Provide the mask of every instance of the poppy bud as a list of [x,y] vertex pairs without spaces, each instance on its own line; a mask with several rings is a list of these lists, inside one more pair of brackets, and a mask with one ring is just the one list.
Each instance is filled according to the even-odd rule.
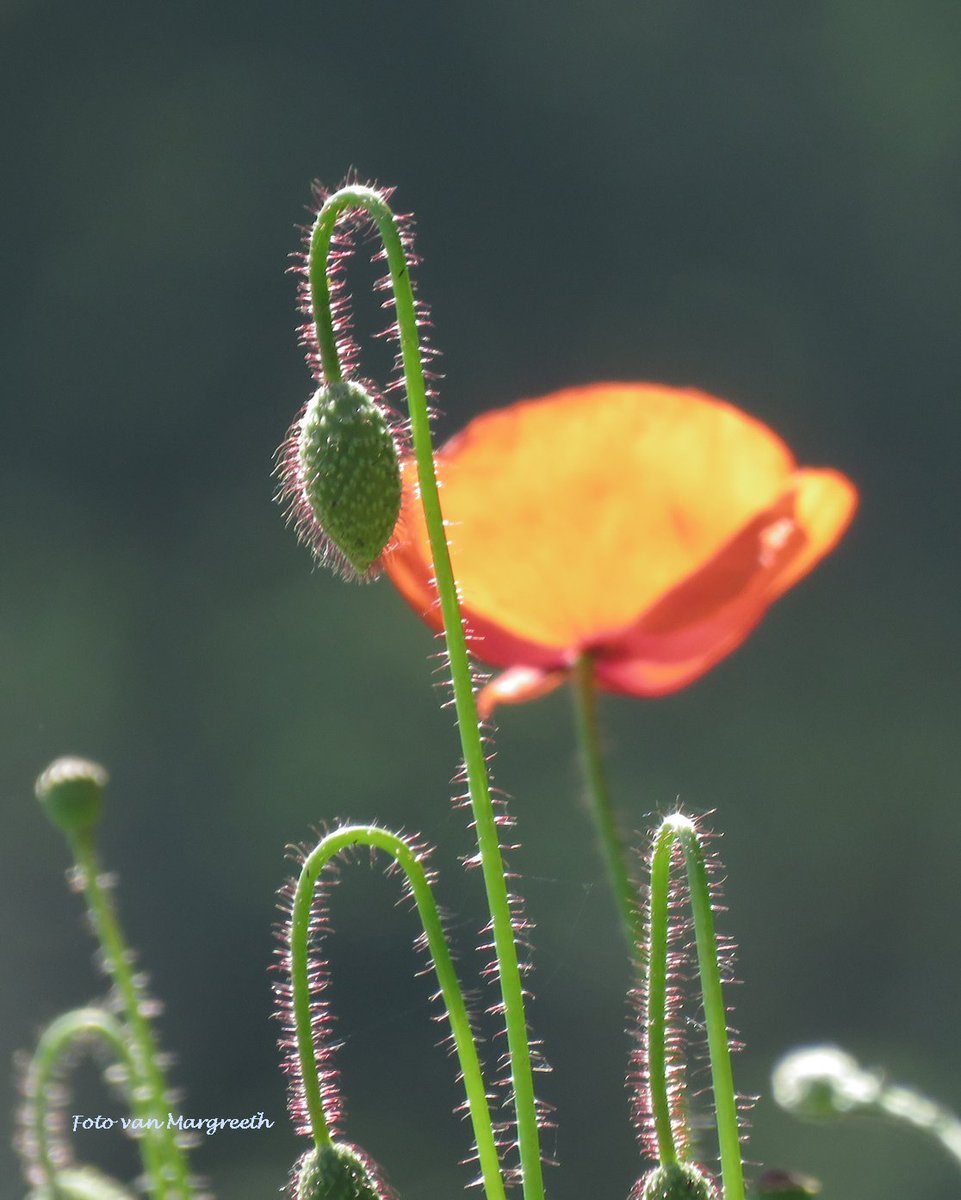
[[381,1200],[381,1193],[363,1156],[345,1143],[332,1143],[312,1150],[302,1158],[296,1172],[294,1200]]
[[73,757],[63,757],[51,763],[35,782],[35,793],[52,822],[71,838],[90,832],[99,821],[102,805],[102,791],[108,780],[107,772],[96,763]]
[[296,437],[296,472],[304,501],[309,508],[325,539],[335,546],[358,574],[364,575],[380,556],[392,534],[400,512],[401,484],[398,447],[383,411],[362,385],[354,381],[335,381],[319,388],[306,406]]
[[772,1088],[776,1102],[792,1114],[812,1120],[828,1120],[871,1107],[877,1103],[881,1092],[881,1079],[874,1073],[866,1070],[850,1055],[835,1046],[812,1046],[791,1052],[776,1065],[772,1077]]
[[659,1166],[646,1177],[640,1190],[634,1194],[638,1200],[717,1200],[717,1191],[709,1179],[694,1164],[676,1162]]

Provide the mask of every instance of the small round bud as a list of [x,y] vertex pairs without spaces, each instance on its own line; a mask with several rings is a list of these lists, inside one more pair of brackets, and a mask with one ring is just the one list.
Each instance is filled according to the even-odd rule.
[[104,768],[93,762],[73,757],[63,757],[51,763],[36,781],[35,792],[51,821],[70,837],[89,832],[99,821],[102,805],[102,792],[109,778]]
[[304,500],[325,538],[335,546],[358,574],[366,574],[383,552],[396,526],[401,504],[400,458],[396,441],[383,412],[364,387],[355,381],[340,381],[320,387],[309,402],[301,420],[296,446],[296,472]]
[[693,1163],[678,1163],[659,1165],[644,1179],[641,1190],[636,1194],[639,1200],[718,1200],[716,1189],[710,1180]]
[[876,1075],[863,1069],[852,1056],[833,1046],[813,1046],[790,1052],[776,1065],[772,1074],[772,1089],[776,1103],[794,1115],[814,1120],[830,1120],[875,1105],[881,1092],[881,1081]]
[[343,1143],[333,1143],[323,1147],[313,1149],[302,1158],[296,1170],[294,1193],[294,1200],[381,1200],[381,1194],[366,1160],[358,1151]]

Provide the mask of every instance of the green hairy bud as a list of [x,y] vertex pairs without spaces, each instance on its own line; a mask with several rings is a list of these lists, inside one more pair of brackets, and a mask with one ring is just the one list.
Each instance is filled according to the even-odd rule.
[[302,1159],[296,1173],[294,1200],[381,1200],[380,1192],[363,1157],[354,1149],[343,1143],[332,1143],[311,1151]]
[[[308,506],[305,531],[322,552],[332,544],[360,576],[366,574],[383,552],[395,528],[401,505],[400,459],[397,445],[384,413],[363,386],[353,381],[340,381],[321,386],[309,402],[301,420],[296,440],[295,474],[301,495],[293,497],[298,507]],[[304,513],[294,513],[303,521]]]
[[659,1166],[646,1177],[639,1195],[639,1200],[718,1200],[717,1192],[710,1180],[693,1164],[676,1162]]
[[55,760],[40,776],[35,784],[35,792],[51,821],[70,837],[90,833],[99,821],[102,805],[102,792],[108,780],[107,772],[98,764],[78,758],[66,757]]

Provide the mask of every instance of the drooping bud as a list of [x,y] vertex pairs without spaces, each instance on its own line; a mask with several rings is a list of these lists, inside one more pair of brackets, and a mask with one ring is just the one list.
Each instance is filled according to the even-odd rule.
[[89,832],[98,824],[102,807],[102,792],[108,780],[107,772],[98,764],[75,757],[62,757],[51,763],[35,782],[35,793],[50,818],[70,839]]
[[878,1102],[882,1089],[882,1080],[878,1075],[862,1068],[855,1058],[835,1046],[826,1045],[803,1048],[789,1053],[776,1066],[772,1075],[772,1089],[776,1103],[794,1115],[814,1120],[829,1120],[874,1107]]
[[382,1200],[381,1192],[364,1157],[352,1147],[344,1143],[332,1143],[326,1146],[314,1149],[304,1156],[297,1167],[294,1186],[294,1200]]
[[644,1180],[634,1194],[637,1200],[718,1200],[718,1194],[711,1180],[692,1163],[675,1162],[658,1166]]
[[366,575],[385,549],[397,523],[401,504],[400,457],[397,444],[384,412],[364,386],[355,381],[339,381],[320,386],[307,405],[289,443],[284,490],[292,499],[292,513],[305,537],[323,554],[334,548],[358,575]]

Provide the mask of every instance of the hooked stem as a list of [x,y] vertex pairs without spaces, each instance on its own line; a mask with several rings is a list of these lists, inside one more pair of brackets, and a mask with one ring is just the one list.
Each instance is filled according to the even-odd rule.
[[328,862],[350,846],[366,845],[387,853],[404,871],[419,914],[446,1009],[461,1069],[487,1200],[505,1200],[505,1192],[484,1079],[464,999],[427,873],[415,850],[404,839],[375,826],[348,826],[327,834],[304,861],[295,894],[290,928],[291,981],[297,1050],[300,1061],[305,1101],[316,1147],[320,1148],[331,1143],[330,1125],[325,1112],[313,1035],[309,973],[309,946],[311,907],[317,881]]
[[695,932],[699,976],[707,1032],[724,1200],[744,1200],[743,1170],[737,1112],[727,1028],[727,1012],[723,994],[713,910],[703,850],[693,821],[681,814],[674,814],[663,821],[655,837],[651,860],[647,1028],[650,1096],[659,1154],[662,1164],[678,1161],[667,1078],[667,959],[671,861],[674,844],[679,844],[685,860]]
[[[62,1070],[66,1057],[79,1044],[99,1038],[127,1072],[127,1092],[133,1114],[144,1118],[151,1115],[137,1100],[135,1087],[131,1086],[135,1078],[134,1066],[123,1026],[107,1012],[91,1007],[71,1011],[56,1018],[42,1033],[27,1072],[26,1087],[28,1098],[25,1131],[30,1144],[24,1148],[42,1175],[44,1184],[56,1195],[58,1175],[73,1162],[64,1146],[64,1157],[58,1162],[58,1147],[54,1141],[55,1101],[59,1081],[58,1072]],[[148,1130],[142,1141],[142,1156],[149,1178],[156,1179],[160,1166],[153,1137]]]
[[503,857],[498,834],[466,640],[439,497],[415,304],[406,255],[396,218],[382,196],[375,189],[348,185],[329,197],[318,214],[310,239],[308,273],[312,310],[322,368],[329,382],[343,378],[332,317],[328,260],[336,221],[347,211],[362,209],[374,220],[384,245],[394,297],[420,495],[430,544],[445,633],[457,721],[491,922],[505,1021],[524,1200],[545,1200],[531,1054],[522,982]]

